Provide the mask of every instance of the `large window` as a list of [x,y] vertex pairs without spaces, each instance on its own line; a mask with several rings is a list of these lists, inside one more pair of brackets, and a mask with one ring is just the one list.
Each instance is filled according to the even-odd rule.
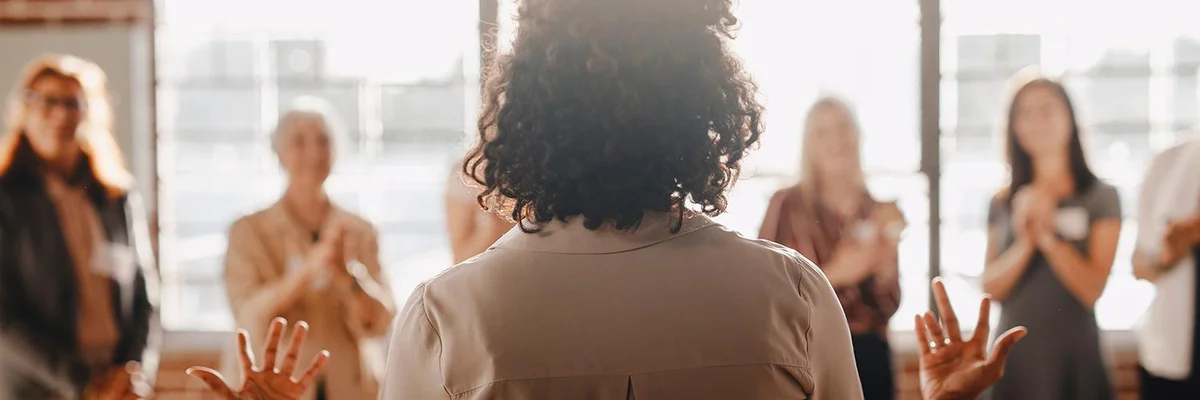
[[475,20],[477,3],[470,1],[420,2],[421,18],[407,18],[396,24],[396,17],[416,9],[415,1],[385,2],[350,0],[333,5],[327,1],[253,0],[163,1],[157,32],[160,260],[164,287],[164,323],[171,329],[224,330],[232,327],[221,278],[227,230],[235,218],[270,205],[279,198],[284,182],[267,138],[280,114],[299,97],[317,96],[331,103],[345,132],[328,189],[338,204],[373,221],[381,232],[381,256],[393,288],[401,294],[450,264],[442,210],[442,190],[452,164],[461,152],[463,133],[475,104],[467,100],[477,85],[477,34]]
[[[743,24],[734,46],[760,85],[767,112],[767,131],[731,195],[729,212],[719,220],[748,236],[755,236],[772,192],[796,181],[804,112],[819,95],[836,95],[851,101],[862,124],[864,161],[873,194],[881,200],[898,200],[911,226],[901,242],[901,278],[905,296],[893,329],[912,329],[908,316],[926,308],[930,241],[929,186],[940,186],[940,266],[964,321],[974,318],[984,260],[986,206],[1007,176],[998,134],[1002,124],[1009,76],[1032,65],[1064,78],[1078,109],[1092,166],[1102,178],[1120,188],[1126,221],[1110,284],[1097,309],[1103,329],[1128,329],[1147,306],[1154,289],[1130,276],[1130,259],[1139,181],[1152,155],[1188,134],[1200,119],[1197,74],[1200,69],[1200,28],[1191,20],[1200,7],[1180,2],[1113,3],[1076,0],[1036,1],[942,0],[940,111],[940,180],[931,183],[921,171],[919,27],[917,1],[874,0],[796,1],[741,0],[736,11]],[[478,0],[376,2],[369,0],[257,0],[253,2],[161,0],[157,43],[159,224],[166,325],[174,329],[227,329],[231,324],[220,275],[228,227],[235,218],[276,201],[284,183],[267,139],[277,117],[295,98],[318,96],[334,104],[347,133],[329,189],[340,205],[366,216],[380,228],[384,263],[396,293],[405,293],[418,282],[447,267],[450,260],[440,200],[446,175],[461,153],[464,131],[470,132],[478,98]],[[499,26],[484,33],[497,36],[499,51],[509,51],[514,29],[514,0],[499,1]],[[422,18],[396,18],[419,8]]]
[[1135,218],[1140,180],[1154,154],[1175,142],[1197,122],[1196,73],[1200,58],[1199,28],[1180,16],[1194,14],[1194,7],[1175,2],[1117,3],[1066,1],[997,2],[972,0],[943,0],[945,20],[942,33],[942,209],[942,271],[950,280],[951,297],[962,302],[957,308],[965,321],[974,318],[984,260],[987,203],[1007,179],[1000,130],[1003,126],[1009,93],[1008,80],[1015,71],[1032,66],[1052,75],[1062,76],[1076,106],[1090,165],[1100,177],[1119,188],[1125,219],[1115,263],[1106,291],[1096,307],[1099,323],[1103,329],[1130,329],[1145,309],[1154,293],[1151,285],[1133,279],[1130,262],[1136,229]]

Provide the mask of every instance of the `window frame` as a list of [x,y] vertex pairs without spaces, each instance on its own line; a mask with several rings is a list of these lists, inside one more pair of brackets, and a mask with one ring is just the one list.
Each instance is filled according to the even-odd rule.
[[[927,277],[931,279],[941,274],[942,250],[942,187],[943,167],[941,149],[943,130],[941,114],[943,74],[977,74],[981,71],[944,71],[942,67],[942,0],[919,0],[919,120],[920,156],[917,169],[914,174],[924,176],[927,183],[928,208],[927,212],[928,252]],[[157,113],[159,87],[163,83],[157,71],[157,55],[158,29],[163,23],[162,3],[167,0],[154,0],[153,5],[153,20],[148,27],[151,86],[149,119],[152,127],[149,133],[151,179],[146,179],[148,192],[153,194],[149,221],[155,260],[161,263],[159,248],[160,220],[158,213],[162,198],[158,148],[160,129]],[[497,33],[500,2],[513,0],[479,0],[478,45],[478,59],[465,61],[465,66],[480,67],[494,56],[497,46]],[[181,351],[186,353],[217,350],[226,347],[227,333],[220,332],[167,329],[164,351]],[[1130,330],[1125,329],[1103,331],[1108,343],[1121,348],[1131,346]],[[908,345],[912,332],[900,331],[892,334],[900,336],[898,351],[906,353],[916,351]],[[1193,61],[1186,65],[1171,63],[1164,67],[1169,69],[1166,76],[1172,79],[1183,77],[1176,70],[1194,65],[1200,65],[1200,61]],[[1157,137],[1159,121],[1153,114],[1150,121],[1153,126],[1152,143],[1165,139]],[[754,177],[758,179],[782,179],[782,174],[768,173]],[[930,309],[936,310],[931,292],[925,291],[925,299]],[[468,81],[479,76],[481,68],[465,72]],[[465,92],[468,102],[478,100],[478,93]],[[1161,74],[1155,60],[1151,60],[1151,74]],[[901,174],[901,171],[887,170],[886,174]],[[1092,72],[1108,76],[1109,72]]]

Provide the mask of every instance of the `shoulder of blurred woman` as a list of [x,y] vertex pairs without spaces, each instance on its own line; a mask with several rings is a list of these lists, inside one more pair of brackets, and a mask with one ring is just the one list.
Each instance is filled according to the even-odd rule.
[[771,198],[771,205],[781,205],[793,203],[797,199],[798,199],[802,192],[800,184],[793,185],[781,188],[775,191]]
[[377,236],[377,230],[374,224],[356,213],[342,209],[338,210],[339,217],[347,230],[347,232],[353,235],[363,235],[371,237]]
[[230,224],[229,234],[231,245],[242,241],[237,238],[246,238],[257,230],[257,227],[262,226],[271,219],[270,212],[273,207],[269,207],[244,214],[236,219]]

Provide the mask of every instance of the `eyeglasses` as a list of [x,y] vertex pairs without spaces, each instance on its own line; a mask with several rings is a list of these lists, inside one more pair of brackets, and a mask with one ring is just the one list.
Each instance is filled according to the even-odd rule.
[[68,112],[79,113],[86,110],[86,102],[78,98],[70,98],[42,95],[32,91],[26,92],[24,100],[26,104],[36,107],[43,111],[48,111],[61,106]]

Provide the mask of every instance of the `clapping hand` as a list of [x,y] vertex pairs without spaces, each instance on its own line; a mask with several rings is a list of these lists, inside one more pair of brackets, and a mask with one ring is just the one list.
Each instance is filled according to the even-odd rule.
[[150,397],[152,391],[141,370],[140,365],[136,362],[129,362],[128,364],[118,367],[113,367],[100,376],[96,378],[86,391],[83,397],[89,400],[138,400]]
[[346,229],[340,221],[334,221],[325,228],[317,241],[306,256],[303,268],[300,272],[304,281],[311,281],[315,279],[319,281],[331,276],[340,279],[346,274],[344,250],[345,246]]
[[261,369],[255,366],[247,332],[240,329],[237,336],[242,374],[242,381],[238,389],[231,388],[219,373],[208,368],[194,367],[187,370],[187,374],[202,380],[210,390],[224,400],[291,400],[300,399],[314,382],[317,375],[329,357],[328,351],[322,351],[316,355],[309,366],[298,376],[293,375],[297,359],[308,330],[307,324],[302,321],[296,323],[281,365],[276,366],[278,348],[287,324],[283,318],[276,318],[271,323],[265,350],[265,360]]
[[1200,217],[1193,217],[1169,223],[1164,239],[1164,243],[1162,259],[1158,261],[1165,264],[1174,264],[1192,249],[1200,244]]
[[986,297],[981,301],[978,321],[972,337],[968,340],[963,340],[956,316],[951,306],[942,281],[939,277],[933,281],[932,287],[938,309],[942,316],[940,325],[931,311],[915,317],[915,328],[919,352],[919,371],[922,394],[926,400],[958,400],[975,399],[1001,378],[1008,353],[1014,344],[1026,335],[1027,331],[1024,327],[1013,328],[997,338],[991,353],[987,353],[987,343],[990,330],[989,319],[990,299]]
[[876,272],[882,247],[880,241],[874,236],[870,236],[867,240],[863,241],[848,237],[841,240],[833,253],[836,260],[833,264],[852,282],[861,282]]
[[1012,200],[1012,219],[1011,223],[1016,237],[1020,238],[1037,239],[1037,236],[1053,229],[1052,225],[1056,204],[1052,196],[1041,189],[1030,186],[1026,186],[1018,191]]
[[895,202],[889,203],[880,203],[875,209],[872,219],[879,228],[880,235],[888,242],[898,242],[900,237],[900,233],[907,227],[907,223],[904,218],[903,214]]

